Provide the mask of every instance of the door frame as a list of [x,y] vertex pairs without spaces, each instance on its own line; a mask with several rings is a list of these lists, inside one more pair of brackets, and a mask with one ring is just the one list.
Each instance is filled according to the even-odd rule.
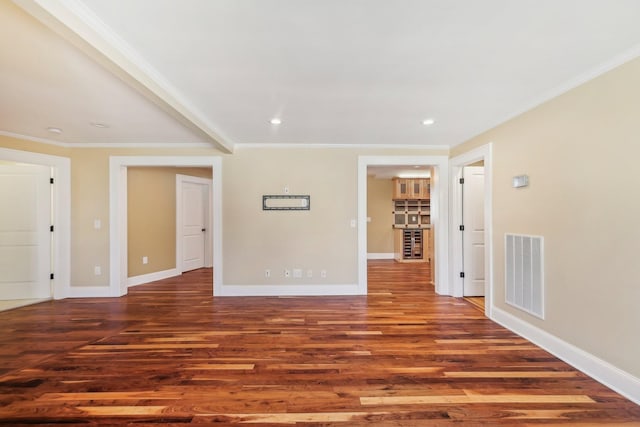
[[451,261],[449,274],[452,285],[452,297],[463,297],[463,281],[459,276],[459,272],[463,270],[463,263],[462,252],[463,248],[462,235],[458,228],[462,212],[462,192],[458,181],[462,176],[462,168],[478,161],[484,161],[485,174],[484,195],[485,250],[485,316],[490,317],[494,306],[493,295],[494,282],[493,277],[493,264],[492,195],[492,142],[455,157],[450,160],[451,186],[450,190],[451,196],[450,200],[451,204],[450,210],[451,216],[450,227],[450,257]]
[[450,295],[449,268],[449,240],[448,236],[449,224],[449,203],[448,199],[449,177],[449,158],[445,155],[434,155],[430,156],[358,156],[358,199],[357,203],[358,247],[358,294],[367,295],[367,167],[381,165],[426,165],[433,166],[433,175],[431,179],[431,217],[434,235],[435,273],[433,277],[435,289],[438,294]]
[[221,295],[223,286],[222,257],[222,158],[218,156],[109,156],[110,202],[110,273],[109,296],[125,296],[128,290],[127,279],[128,264],[127,255],[127,168],[132,166],[201,167],[212,167],[212,173],[213,235],[212,242],[213,264],[214,271],[212,288],[214,295]]
[[51,168],[54,181],[52,192],[52,215],[54,220],[55,230],[52,236],[51,247],[51,258],[54,276],[52,283],[52,299],[62,299],[72,296],[70,281],[70,266],[71,204],[70,192],[71,187],[70,162],[69,158],[38,153],[16,150],[5,148],[0,148],[0,159],[15,162],[47,166]]
[[180,174],[176,174],[176,268],[180,274],[183,272],[182,264],[183,260],[183,242],[182,229],[183,225],[182,204],[182,187],[184,183],[193,183],[207,186],[205,194],[207,195],[205,203],[203,204],[204,210],[205,225],[206,229],[204,243],[205,247],[204,258],[204,267],[208,268],[213,266],[212,249],[212,235],[211,231],[213,226],[212,215],[212,186],[213,182],[212,179],[191,176]]
[[[477,191],[470,191],[471,183],[467,181],[472,180],[475,172],[467,173],[472,168],[481,172],[482,180],[482,190],[477,192],[481,198],[483,216],[484,214],[484,193],[485,189],[484,182],[484,166],[476,166],[466,165],[461,168],[461,177],[465,180],[464,185],[458,187],[462,189],[460,223],[465,226],[461,234],[462,239],[462,259],[463,267],[461,271],[465,272],[465,277],[461,279],[463,286],[463,297],[474,295],[467,295],[473,279],[473,266],[475,264],[475,259],[472,239],[473,229],[472,218],[468,215],[470,211],[474,211],[478,210],[474,203],[470,200]],[[483,258],[484,256],[485,233],[484,226],[484,219],[482,232]],[[482,297],[485,297],[485,287],[486,279],[482,278]]]

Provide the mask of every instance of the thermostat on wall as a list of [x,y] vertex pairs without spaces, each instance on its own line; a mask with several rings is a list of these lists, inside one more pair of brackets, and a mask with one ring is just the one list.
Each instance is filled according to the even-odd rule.
[[528,175],[520,175],[512,178],[512,187],[515,188],[527,187],[529,183]]

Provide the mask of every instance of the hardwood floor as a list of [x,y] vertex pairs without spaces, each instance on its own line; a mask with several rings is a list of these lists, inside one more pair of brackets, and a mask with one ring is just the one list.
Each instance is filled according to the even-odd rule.
[[212,298],[210,270],[198,270],[182,276],[132,288],[124,298],[51,301],[0,313],[0,425],[153,425],[216,424],[353,426],[358,425],[400,426],[489,425],[640,425],[640,407],[625,399],[542,350],[485,318],[479,310],[462,299],[436,296],[428,282],[428,265],[409,265],[377,260],[369,265],[369,295],[365,297],[290,297]]
[[483,313],[485,312],[485,301],[484,297],[464,297],[464,300],[468,302],[474,306],[478,309]]

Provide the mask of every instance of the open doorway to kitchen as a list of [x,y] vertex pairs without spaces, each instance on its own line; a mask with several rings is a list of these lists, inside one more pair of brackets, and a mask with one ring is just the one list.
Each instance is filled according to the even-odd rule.
[[447,242],[448,219],[446,197],[448,159],[444,156],[361,156],[359,160],[358,242],[359,254],[359,287],[366,293],[368,279],[368,264],[372,263],[381,268],[390,267],[394,264],[415,264],[415,269],[424,280],[425,285],[433,285],[438,293],[447,294],[449,290],[446,274],[448,253]]
[[[431,219],[431,165],[372,165],[367,168],[367,244],[368,280],[381,280],[397,271],[400,264],[407,264],[402,267],[402,274],[411,278],[412,286],[421,286],[423,290],[433,286],[432,268],[435,262],[435,253],[433,249],[433,239],[434,231]],[[394,281],[393,283],[408,283],[408,281]]]

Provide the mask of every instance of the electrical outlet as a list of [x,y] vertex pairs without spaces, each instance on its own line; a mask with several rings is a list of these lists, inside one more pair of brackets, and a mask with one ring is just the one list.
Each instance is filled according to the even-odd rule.
[[101,266],[94,266],[94,275],[99,276],[101,275]]
[[289,278],[291,275],[291,271],[289,269],[285,269],[284,272],[284,276],[285,278]]
[[302,269],[293,269],[293,277],[296,278],[302,278]]
[[147,256],[143,256],[142,259],[142,264],[148,264],[148,258]]
[[271,274],[271,273],[270,269],[265,269],[265,278],[270,278]]
[[327,276],[327,271],[325,270],[321,270],[320,275],[321,278],[326,278]]

